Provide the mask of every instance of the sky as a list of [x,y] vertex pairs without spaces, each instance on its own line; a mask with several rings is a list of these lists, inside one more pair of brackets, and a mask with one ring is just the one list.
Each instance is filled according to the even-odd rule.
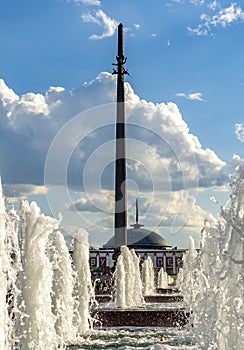
[[127,158],[128,226],[134,223],[135,201],[139,197],[140,222],[160,234],[174,246],[187,247],[189,235],[193,236],[197,245],[205,219],[218,214],[220,207],[227,203],[230,193],[229,184],[237,166],[243,164],[244,120],[244,48],[242,44],[244,33],[244,1],[182,0],[141,0],[139,4],[137,0],[60,0],[24,1],[11,0],[0,2],[0,173],[8,205],[18,207],[21,200],[37,201],[44,214],[58,216],[61,212],[63,232],[68,241],[81,226],[88,231],[91,246],[101,246],[113,235],[113,194],[114,180],[116,75],[112,75],[117,49],[117,27],[120,22],[124,24],[126,67],[129,73],[126,77]]

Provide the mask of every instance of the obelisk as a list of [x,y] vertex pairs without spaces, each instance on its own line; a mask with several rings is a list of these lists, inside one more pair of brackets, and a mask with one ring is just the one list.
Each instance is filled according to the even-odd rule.
[[115,249],[119,249],[122,245],[127,245],[127,208],[126,201],[127,203],[126,193],[126,146],[125,123],[125,114],[124,81],[124,74],[128,74],[124,67],[126,60],[124,56],[124,48],[123,25],[120,23],[118,27],[118,53],[116,57],[117,63],[113,65],[117,66],[117,71],[113,71],[117,76],[117,108],[116,131],[116,152],[115,175],[115,210],[114,223]]

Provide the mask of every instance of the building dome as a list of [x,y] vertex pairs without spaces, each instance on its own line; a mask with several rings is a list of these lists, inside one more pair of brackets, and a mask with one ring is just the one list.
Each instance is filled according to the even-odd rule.
[[[147,229],[141,227],[145,226],[140,224],[139,225],[138,219],[139,215],[138,214],[138,199],[136,199],[136,223],[130,226],[134,228],[132,228],[127,230],[127,245],[129,248],[138,249],[165,249],[172,248],[172,246],[161,236],[159,234]],[[111,248],[113,249],[115,244],[115,239],[113,235],[102,247],[106,249]]]
[[[163,249],[172,248],[172,246],[161,236],[159,234],[144,228],[140,227],[142,225],[138,225],[139,227],[135,227],[127,230],[127,245],[129,248],[140,249],[153,249],[155,248],[160,249],[158,248]],[[114,248],[114,237],[113,235],[103,246],[103,248]]]

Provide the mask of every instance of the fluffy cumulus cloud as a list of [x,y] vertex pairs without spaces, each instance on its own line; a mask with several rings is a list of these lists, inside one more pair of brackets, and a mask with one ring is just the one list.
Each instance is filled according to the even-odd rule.
[[0,79],[0,106],[2,109],[7,111],[6,117],[13,118],[17,110],[17,115],[22,109],[24,113],[28,110],[28,113],[38,114],[42,114],[46,116],[50,113],[48,105],[45,100],[44,95],[31,93],[24,94],[20,97],[15,94],[13,90],[8,87],[5,83],[3,79]]
[[[19,101],[19,97],[15,94],[13,90],[8,87],[5,83],[3,79],[0,79],[0,102],[2,107],[7,109],[11,109],[11,106],[13,106]],[[9,110],[7,115],[10,116],[11,114],[11,110]]]
[[[0,170],[5,181],[12,183],[28,183],[42,185],[44,166],[48,150],[58,131],[62,130],[60,150],[57,146],[57,158],[64,155],[64,150],[69,147],[74,147],[71,153],[68,165],[71,169],[69,173],[70,181],[74,185],[80,181],[80,175],[85,169],[90,179],[94,178],[94,183],[99,183],[92,169],[97,169],[106,187],[111,187],[112,172],[114,128],[110,125],[114,122],[114,105],[109,105],[108,110],[101,105],[115,102],[116,78],[108,73],[101,73],[96,79],[83,85],[76,90],[68,91],[61,87],[50,87],[45,95],[30,93],[19,96],[2,81],[0,87],[0,113],[1,136],[0,140],[1,148],[6,152],[1,152],[0,161]],[[160,103],[156,104],[142,100],[136,95],[130,85],[126,82],[128,135],[128,171],[133,181],[140,183],[147,188],[151,186],[159,186],[175,190],[200,186],[209,186],[223,183],[224,177],[222,170],[225,165],[211,149],[203,149],[197,137],[189,133],[189,129],[175,103]],[[75,126],[75,130],[72,129],[72,121],[74,117],[83,111],[87,112],[80,117],[80,129]],[[68,127],[61,129],[68,122]],[[106,127],[106,123],[111,124]]]
[[[114,140],[115,130],[114,126],[116,111],[115,97],[116,87],[116,76],[104,72],[99,74],[93,81],[84,84],[77,89],[68,91],[61,87],[50,87],[44,95],[29,93],[19,96],[1,79],[0,84],[0,173],[8,191],[7,195],[14,199],[22,198],[28,194],[43,194],[44,182],[49,188],[48,196],[52,196],[52,186],[63,187],[66,192],[53,196],[53,207],[62,202],[56,198],[62,198],[64,208],[58,207],[59,211],[66,210],[72,215],[83,213],[98,214],[97,225],[112,226],[115,144]],[[204,149],[197,137],[191,134],[176,104],[172,103],[153,103],[140,99],[133,90],[130,84],[126,82],[125,87],[126,96],[128,180],[129,207],[133,207],[134,200],[139,194],[144,198],[141,203],[147,226],[155,227],[181,227],[186,224],[190,227],[194,227],[201,222],[200,217],[205,213],[195,202],[197,188],[223,187],[226,183],[230,168],[226,172],[226,164],[210,149]],[[94,231],[98,230],[93,216],[88,224]],[[241,161],[236,155],[232,162],[235,167]],[[74,196],[70,196],[67,192],[73,191]]]
[[89,39],[94,40],[98,40],[113,36],[115,34],[117,27],[119,23],[115,20],[109,17],[104,11],[100,10],[98,10],[93,13],[89,12],[87,13],[83,13],[81,17],[84,22],[97,24],[98,25],[103,28],[103,30],[102,34],[98,35],[96,34],[92,34],[89,38]]

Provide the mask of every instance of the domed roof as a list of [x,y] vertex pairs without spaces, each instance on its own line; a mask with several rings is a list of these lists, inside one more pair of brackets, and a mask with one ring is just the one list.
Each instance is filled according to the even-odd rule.
[[[168,243],[166,242],[164,238],[157,233],[154,232],[140,227],[133,227],[135,228],[128,229],[127,232],[127,246],[131,248],[143,248],[152,249],[157,247],[162,249],[171,248],[172,246]],[[113,235],[103,246],[103,248],[114,248],[114,237]]]
[[[132,228],[127,230],[127,246],[130,248],[152,249],[156,248],[158,249],[162,249],[173,248],[170,244],[166,242],[164,238],[157,233],[154,232],[150,230],[141,227],[145,226],[140,224],[139,225],[138,219],[139,215],[138,214],[138,199],[136,199],[136,223],[130,226],[134,228]],[[112,236],[103,246],[103,248],[114,248],[114,236]]]

